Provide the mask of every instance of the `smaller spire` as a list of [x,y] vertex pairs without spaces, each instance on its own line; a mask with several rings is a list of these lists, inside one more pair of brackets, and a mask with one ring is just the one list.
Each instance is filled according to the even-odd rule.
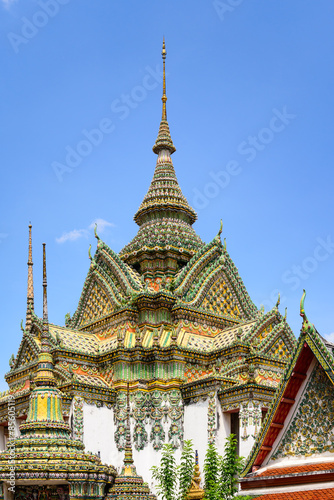
[[43,243],[43,326],[45,323],[48,327],[48,314],[47,295],[47,285],[46,264],[46,245],[47,244]]
[[125,466],[129,466],[133,464],[133,460],[132,447],[131,440],[130,419],[130,412],[129,391],[129,382],[127,382],[127,425],[126,442],[125,449],[124,464]]
[[188,500],[201,500],[204,498],[205,494],[204,490],[200,487],[201,480],[200,473],[198,456],[198,452],[196,449],[195,454],[195,462],[193,475],[189,489],[186,497],[187,499]]
[[27,304],[26,319],[26,323],[25,327],[27,331],[30,329],[32,322],[32,313],[34,310],[34,296],[33,275],[33,271],[32,248],[32,233],[31,235],[32,226],[29,222],[29,236],[28,259],[28,273],[27,296]]
[[37,374],[35,380],[36,384],[46,386],[55,385],[56,383],[53,370],[53,358],[51,353],[50,338],[48,318],[47,289],[46,259],[46,254],[45,243],[43,243],[43,326],[42,331],[40,352],[38,358]]

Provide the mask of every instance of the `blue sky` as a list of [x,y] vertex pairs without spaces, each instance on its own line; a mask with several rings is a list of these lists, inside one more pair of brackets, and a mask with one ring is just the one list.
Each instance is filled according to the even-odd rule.
[[321,334],[334,337],[333,287],[334,263],[333,192],[333,60],[334,38],[332,24],[334,5],[330,0],[283,2],[279,0],[247,0],[142,2],[99,0],[0,0],[1,172],[0,283],[1,324],[2,330],[1,373],[9,371],[8,357],[17,351],[21,339],[20,320],[25,317],[26,299],[28,223],[33,223],[33,251],[36,313],[42,315],[42,241],[47,243],[49,318],[52,323],[63,324],[65,313],[75,311],[89,265],[88,246],[96,247],[92,226],[98,219],[100,236],[118,252],[138,231],[132,219],[148,188],[154,171],[156,156],[152,153],[161,115],[161,42],[165,35],[167,51],[167,113],[173,141],[178,151],[172,157],[181,188],[199,216],[194,228],[206,243],[217,234],[221,217],[228,250],[256,306],[272,307],[281,291],[281,311],[288,307],[288,321],[297,337],[300,329],[299,303],[303,288],[307,288],[306,312]]

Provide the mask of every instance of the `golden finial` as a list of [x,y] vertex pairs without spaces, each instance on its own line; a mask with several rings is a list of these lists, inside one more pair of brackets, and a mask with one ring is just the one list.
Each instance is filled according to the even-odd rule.
[[167,100],[166,91],[166,86],[165,67],[165,62],[167,51],[166,53],[165,43],[165,39],[163,38],[162,56],[163,62],[163,93],[162,100],[163,104],[162,111],[162,120],[167,120],[166,104]]

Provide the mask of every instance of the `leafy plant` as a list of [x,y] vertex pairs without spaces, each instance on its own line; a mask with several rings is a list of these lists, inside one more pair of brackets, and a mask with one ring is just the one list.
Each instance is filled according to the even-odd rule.
[[231,434],[226,440],[224,451],[224,456],[219,455],[215,445],[213,444],[209,444],[204,462],[205,496],[206,500],[229,500],[233,498],[238,489],[238,478],[243,468],[243,459],[236,454],[237,442],[235,435]]
[[204,464],[204,478],[205,486],[204,484],[205,494],[205,498],[208,500],[218,500],[218,477],[220,461],[221,457],[219,455],[215,445],[213,444],[209,444],[206,454]]
[[237,455],[237,440],[235,435],[233,434],[227,437],[224,449],[224,456],[220,461],[219,482],[220,498],[227,500],[231,500],[238,491],[238,478],[243,468],[244,459]]
[[185,440],[181,456],[180,465],[178,468],[179,490],[179,496],[180,500],[185,500],[193,477],[195,464],[193,446],[191,440]]
[[152,478],[157,482],[156,486],[159,496],[166,500],[175,500],[175,494],[177,479],[177,468],[175,459],[174,454],[174,449],[172,444],[168,443],[163,445],[160,466],[154,466],[151,468],[152,474]]
[[175,451],[173,445],[169,443],[163,445],[161,461],[159,466],[153,466],[151,469],[152,473],[152,477],[156,482],[156,487],[159,495],[165,500],[185,500],[189,489],[194,472],[194,468],[195,464],[193,446],[191,440],[185,440],[181,456],[180,465],[176,464],[174,453]]

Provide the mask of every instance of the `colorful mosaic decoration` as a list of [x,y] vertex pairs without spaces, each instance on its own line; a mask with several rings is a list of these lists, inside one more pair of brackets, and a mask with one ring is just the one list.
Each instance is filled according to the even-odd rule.
[[[318,362],[313,371],[297,410],[296,414],[293,419],[276,452],[273,454],[272,459],[276,459],[286,456],[300,455],[307,456],[327,452],[334,453],[334,396],[333,385]],[[312,418],[308,417],[312,414]]]
[[130,409],[129,388],[129,384],[127,384],[126,415],[126,428],[125,449],[123,465],[120,474],[116,477],[114,486],[109,491],[106,498],[117,500],[154,500],[157,498],[150,493],[149,487],[144,482],[142,477],[138,475],[134,464],[132,450],[130,424]]

